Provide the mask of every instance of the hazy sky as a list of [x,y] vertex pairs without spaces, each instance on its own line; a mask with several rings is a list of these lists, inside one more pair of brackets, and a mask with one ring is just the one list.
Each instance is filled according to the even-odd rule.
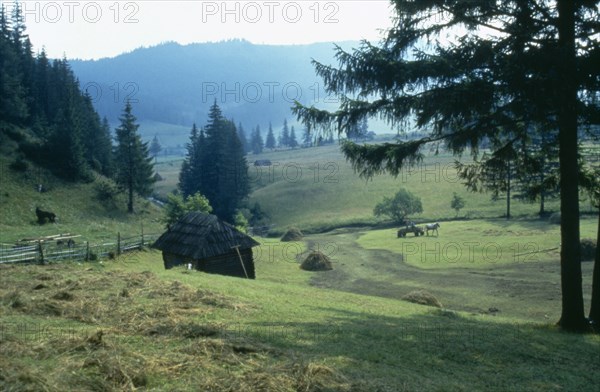
[[[380,30],[390,27],[391,7],[388,0],[294,1],[163,1],[155,0],[133,1],[81,1],[59,0],[55,1],[21,1],[25,15],[27,28],[36,52],[44,46],[49,56],[53,58],[62,57],[64,53],[69,58],[94,59],[114,56],[141,46],[150,46],[169,41],[183,43],[215,41],[233,38],[243,38],[254,43],[275,44],[296,44],[366,39],[376,41],[381,37]],[[13,1],[1,0],[7,8],[12,8]]]

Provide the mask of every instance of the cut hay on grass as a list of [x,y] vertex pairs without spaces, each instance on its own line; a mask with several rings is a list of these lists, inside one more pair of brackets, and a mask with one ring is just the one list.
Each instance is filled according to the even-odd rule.
[[309,271],[325,271],[332,270],[333,268],[331,261],[327,256],[322,253],[318,251],[312,251],[300,266],[301,269]]
[[303,233],[297,228],[293,227],[289,229],[288,229],[286,233],[282,236],[281,241],[285,242],[300,241],[303,239]]
[[414,290],[403,296],[402,300],[423,305],[431,306],[435,307],[442,308],[442,305],[438,299],[432,294],[424,290]]
[[[164,281],[151,272],[106,271],[99,269],[85,269],[65,264],[62,269],[52,270],[42,266],[28,266],[13,269],[0,288],[0,315],[19,320],[23,325],[44,326],[43,334],[24,334],[20,326],[4,329],[0,337],[0,390],[79,390],[110,391],[159,390],[198,390],[218,392],[272,391],[276,392],[359,391],[339,371],[296,352],[274,348],[252,337],[242,336],[222,323],[209,321],[213,312],[253,312],[261,307],[205,289],[198,289],[177,281]],[[315,258],[322,261],[322,255]]]

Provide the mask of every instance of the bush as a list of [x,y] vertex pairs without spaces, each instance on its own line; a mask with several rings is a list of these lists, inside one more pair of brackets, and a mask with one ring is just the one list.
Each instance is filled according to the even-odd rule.
[[207,198],[198,192],[196,194],[189,196],[184,199],[181,195],[172,193],[168,195],[168,199],[164,209],[165,215],[163,221],[167,226],[176,222],[189,212],[197,212],[211,213],[212,209]]
[[554,213],[550,216],[549,221],[552,224],[560,224],[561,222],[561,216],[560,212],[556,212],[558,213]]
[[25,172],[29,168],[29,164],[28,163],[23,156],[19,156],[10,164],[9,168],[13,170],[19,172]]
[[109,180],[100,180],[95,184],[96,197],[101,201],[105,202],[110,201],[114,201],[119,192],[119,190],[115,183]]
[[401,189],[392,197],[394,198],[384,197],[383,201],[377,204],[374,209],[374,215],[377,217],[384,215],[389,217],[398,224],[404,224],[405,218],[411,214],[422,213],[423,211],[421,199],[417,196],[405,189]]

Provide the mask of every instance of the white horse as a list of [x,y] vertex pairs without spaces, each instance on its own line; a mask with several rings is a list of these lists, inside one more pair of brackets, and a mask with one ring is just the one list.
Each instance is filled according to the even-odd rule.
[[440,226],[440,224],[436,222],[437,223],[429,224],[425,225],[427,235],[429,236],[429,232],[430,230],[435,232],[437,237],[439,234],[438,229]]

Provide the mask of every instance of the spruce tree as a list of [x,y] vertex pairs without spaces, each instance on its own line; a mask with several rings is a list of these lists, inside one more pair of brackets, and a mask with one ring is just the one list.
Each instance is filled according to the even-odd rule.
[[201,180],[200,175],[202,171],[202,167],[200,159],[201,153],[204,149],[205,143],[205,138],[203,130],[199,132],[195,123],[194,123],[191,130],[189,143],[186,146],[187,152],[180,172],[178,188],[185,197],[190,196],[201,190]]
[[15,35],[14,30],[15,26],[12,26],[3,4],[0,4],[0,118],[12,123],[23,124],[28,115],[27,96],[23,80],[23,71],[21,67],[21,49],[20,42],[14,43]]
[[250,144],[247,137],[244,129],[241,123],[239,123],[237,129],[238,133],[238,137],[242,145],[242,146],[244,153],[247,153],[251,151]]
[[225,119],[215,100],[209,111],[208,121],[203,132],[198,133],[196,126],[192,128],[190,142],[187,147],[188,152],[184,161],[180,175],[179,187],[185,197],[199,193],[203,195],[209,200],[215,214],[226,221],[233,222],[236,211],[249,194],[248,167],[241,141],[238,136],[238,131],[233,122]]
[[252,135],[251,144],[252,151],[254,155],[262,153],[264,145],[263,140],[261,134],[260,128],[257,124],[257,126]]
[[142,142],[141,138],[138,132],[139,125],[136,123],[136,119],[132,112],[131,103],[127,100],[122,116],[120,118],[120,126],[116,128],[116,139],[117,145],[114,153],[115,157],[116,180],[117,184],[126,190],[128,195],[127,209],[130,214],[134,212],[133,204],[135,192],[142,196],[150,196],[154,181],[152,159],[149,152],[148,143]]
[[302,139],[303,144],[306,146],[312,146],[312,139],[311,130],[310,126],[306,125],[304,128]]
[[[476,157],[483,141],[492,136],[509,145],[533,126],[558,133],[561,210],[561,270],[562,312],[559,325],[566,330],[579,331],[589,329],[584,313],[580,256],[578,161],[578,124],[597,124],[600,120],[600,109],[596,103],[600,85],[597,42],[600,14],[596,1],[575,0],[439,1],[394,0],[394,25],[379,46],[364,42],[350,54],[337,47],[338,68],[315,62],[316,70],[330,92],[342,95],[340,107],[334,112],[305,107],[297,103],[293,111],[307,124],[320,127],[326,132],[345,133],[362,118],[376,116],[386,119],[394,127],[414,127],[426,134],[415,140],[375,145],[358,145],[347,141],[342,147],[344,154],[360,174],[366,178],[385,171],[397,176],[403,167],[415,164],[423,157],[422,150],[429,142],[442,142],[456,155],[469,150]],[[445,16],[443,23],[436,19],[441,14]]]
[[293,149],[297,147],[298,147],[298,143],[296,137],[294,125],[293,127],[292,125],[290,133],[289,146],[290,147]]
[[269,127],[266,139],[265,146],[267,148],[272,150],[275,149],[276,145],[276,141],[274,136],[273,129],[271,123],[269,123]]
[[283,147],[289,147],[290,145],[290,135],[288,126],[287,121],[287,119],[284,119],[283,128],[281,134],[280,146]]
[[155,133],[155,135],[151,142],[149,149],[156,163],[158,154],[159,154],[162,149],[162,148],[158,139],[157,135]]

